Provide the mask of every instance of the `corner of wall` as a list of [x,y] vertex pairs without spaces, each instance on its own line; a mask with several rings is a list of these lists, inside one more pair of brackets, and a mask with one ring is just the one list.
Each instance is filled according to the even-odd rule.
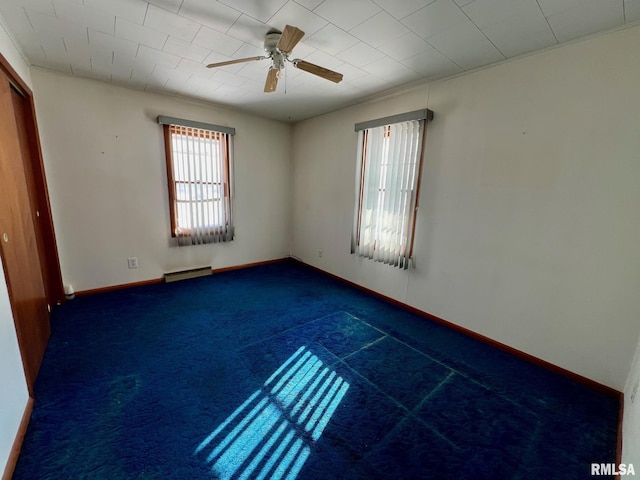
[[638,469],[638,473],[640,473],[640,338],[639,338],[634,357],[624,391],[624,408],[622,424],[622,458],[621,462],[627,465],[632,464]]
[[297,121],[294,123],[290,124],[289,135],[289,211],[289,237],[288,254],[290,257],[293,253],[293,240],[294,218],[294,211],[293,207],[294,195],[294,162],[295,134]]
[[0,52],[17,72],[25,83],[32,89],[32,85],[30,73],[30,63],[16,40],[6,25],[4,18],[0,14]]

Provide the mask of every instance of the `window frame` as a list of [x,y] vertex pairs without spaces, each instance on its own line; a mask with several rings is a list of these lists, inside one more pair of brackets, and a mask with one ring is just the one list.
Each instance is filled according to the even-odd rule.
[[[178,206],[177,183],[183,183],[189,185],[201,183],[210,183],[213,185],[218,185],[218,183],[176,180],[174,170],[174,155],[172,141],[172,136],[182,134],[172,131],[173,127],[184,128],[191,128],[177,125],[163,125],[167,174],[167,181],[169,192],[171,232],[171,236],[175,238],[180,235],[190,235],[193,231],[190,229],[180,228],[178,222]],[[222,195],[219,200],[231,202],[230,190],[230,140],[229,136],[222,136],[220,132],[213,130],[207,130],[207,131],[222,138],[214,139],[222,142],[223,154],[224,158],[222,162],[223,172],[222,187]],[[223,226],[229,228],[232,218],[225,216],[224,223],[216,226]],[[190,137],[196,137],[196,135],[191,135],[187,130],[186,135]]]
[[[421,122],[420,129],[420,136],[417,142],[420,148],[415,167],[416,180],[409,193],[409,200],[413,210],[407,212],[407,223],[406,242],[399,257],[407,259],[405,264],[393,262],[385,262],[408,269],[408,262],[413,263],[413,257],[417,217],[420,199],[420,192],[425,152],[427,124],[433,119],[433,111],[425,109],[355,124],[356,133],[362,131],[362,135],[358,150],[356,174],[357,201],[354,217],[354,226],[352,236],[352,245],[351,252],[355,253],[359,250],[362,238],[363,207],[365,191],[367,187],[366,180],[368,164],[367,160],[369,143],[370,129],[384,127],[383,140],[391,138],[391,125],[411,120],[417,120]],[[360,253],[367,258],[373,258],[376,262],[381,260]],[[373,249],[377,248],[375,239]]]
[[[235,135],[234,128],[175,118],[160,115],[157,122],[163,127],[164,144],[170,219],[170,230],[172,238],[191,237],[198,227],[186,228],[180,228],[179,223],[178,204],[182,201],[178,200],[177,183],[184,183],[188,185],[196,185],[204,183],[210,183],[215,186],[219,183],[176,180],[174,165],[173,135],[186,135],[193,138],[202,137],[210,140],[223,142],[221,146],[223,158],[221,162],[222,176],[220,180],[221,190],[221,196],[212,198],[212,201],[221,201],[228,204],[228,209],[224,208],[224,221],[214,225],[201,226],[202,228],[225,229],[229,238],[221,241],[233,239],[233,215],[232,200],[233,190],[232,159],[233,151],[231,137]],[[203,135],[194,134],[203,130],[207,132]],[[190,129],[198,129],[191,132]]]

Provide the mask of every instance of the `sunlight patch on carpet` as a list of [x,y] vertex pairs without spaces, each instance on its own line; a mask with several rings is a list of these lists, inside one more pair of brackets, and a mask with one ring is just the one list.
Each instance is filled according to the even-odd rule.
[[319,439],[333,414],[338,407],[349,387],[349,383],[329,368],[304,345],[293,354],[264,382],[263,386],[251,395],[195,449],[195,453],[209,452],[206,461],[212,464],[212,469],[220,479],[238,478],[275,479],[295,479],[311,452],[313,444]]

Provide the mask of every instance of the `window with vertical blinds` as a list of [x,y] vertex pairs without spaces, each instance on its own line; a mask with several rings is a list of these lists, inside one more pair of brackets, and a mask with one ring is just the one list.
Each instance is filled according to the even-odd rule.
[[171,235],[177,238],[179,245],[191,245],[230,241],[233,237],[231,183],[232,149],[231,139],[232,133],[208,128],[199,128],[203,125],[185,121],[177,122],[173,119],[166,120],[167,117],[159,117],[166,122],[163,126],[164,130],[170,203]]
[[351,250],[353,254],[404,269],[409,268],[412,253],[416,215],[418,203],[419,183],[426,121],[432,119],[432,112],[424,110],[355,125],[358,132],[358,160],[356,178],[356,199]]

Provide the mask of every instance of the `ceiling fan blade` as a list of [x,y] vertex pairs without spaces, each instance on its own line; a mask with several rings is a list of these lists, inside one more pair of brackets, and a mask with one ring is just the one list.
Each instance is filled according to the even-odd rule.
[[295,67],[333,82],[338,83],[343,80],[343,75],[339,73],[302,60],[292,60]]
[[268,72],[265,84],[264,91],[267,93],[274,92],[276,89],[278,81],[278,70],[274,68],[270,68]]
[[290,53],[300,40],[301,40],[305,33],[301,30],[296,27],[286,25],[282,33],[277,45],[277,49],[281,51],[281,52]]
[[255,57],[251,57],[226,61],[222,62],[214,63],[207,65],[207,68],[212,68],[241,63],[260,60],[268,58],[269,57],[261,56],[257,56]]

